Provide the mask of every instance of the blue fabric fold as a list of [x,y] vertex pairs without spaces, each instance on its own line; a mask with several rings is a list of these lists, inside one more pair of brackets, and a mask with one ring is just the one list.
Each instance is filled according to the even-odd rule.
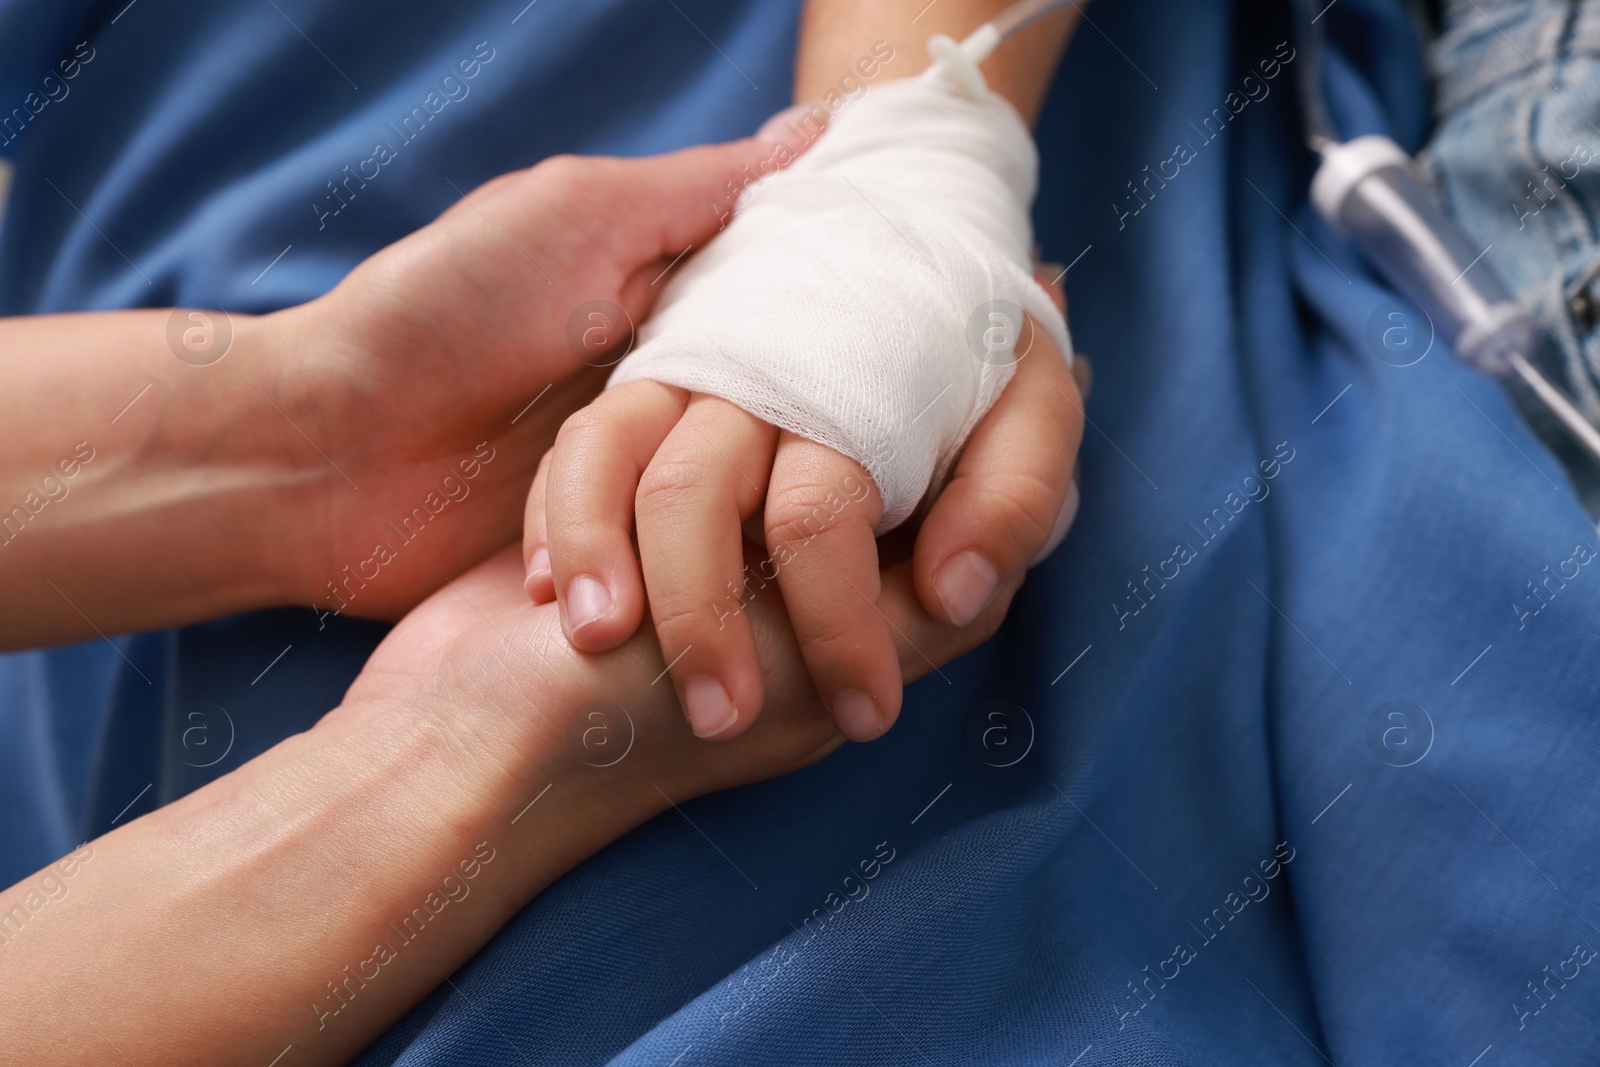
[[[1040,243],[1068,274],[1074,336],[1097,370],[1082,458],[1083,508],[1064,546],[1033,575],[997,640],[913,687],[893,733],[783,779],[685,804],[602,851],[525,908],[483,951],[366,1052],[360,1063],[885,1064],[1573,1063],[1600,1060],[1600,983],[1579,960],[1600,944],[1595,805],[1597,613],[1596,539],[1561,472],[1494,383],[1465,370],[1438,342],[1405,368],[1378,342],[1393,297],[1308,209],[1282,8],[1150,2],[1093,7],[1041,119]],[[174,33],[182,4],[143,0],[112,26],[104,13],[76,93],[16,144],[17,185],[0,240],[0,302],[13,313],[195,299],[251,311],[316,296],[363,256],[431,217],[469,184],[556,151],[644,152],[745,133],[786,101],[796,5],[642,0],[559,6],[469,5],[394,19],[375,3],[281,3],[330,58],[251,5],[209,5],[209,40]],[[172,797],[271,744],[332,706],[381,630],[359,624],[322,633],[309,613],[284,611],[124,642],[133,662],[162,664],[147,686],[104,644],[0,660],[5,881],[96,833],[146,780]],[[1398,2],[1347,0],[1329,8],[1332,112],[1347,134],[1381,131],[1418,146],[1429,113],[1417,45]],[[460,50],[487,38],[498,54],[439,137],[408,146],[402,169],[317,230],[318,190]],[[214,767],[180,742],[188,714],[226,706],[241,741]],[[148,285],[42,182],[64,174],[96,225],[152,277]],[[32,5],[0,2],[0,42],[49,40]],[[226,77],[201,78],[216,42],[230,41]],[[25,771],[53,730],[57,772]],[[143,737],[169,743],[93,747],[94,736]],[[288,244],[264,291],[249,280]],[[261,685],[250,679],[289,644]],[[65,662],[98,665],[63,679]]]

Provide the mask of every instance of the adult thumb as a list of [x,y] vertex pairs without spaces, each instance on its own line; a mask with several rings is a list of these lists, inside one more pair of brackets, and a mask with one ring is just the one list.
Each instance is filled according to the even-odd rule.
[[690,247],[704,245],[732,220],[740,196],[750,185],[786,167],[812,144],[825,127],[802,108],[790,108],[771,118],[753,137],[622,162],[617,178],[631,186],[630,192],[645,209],[640,214],[642,226],[636,235],[646,244],[638,250],[643,261],[676,256]]

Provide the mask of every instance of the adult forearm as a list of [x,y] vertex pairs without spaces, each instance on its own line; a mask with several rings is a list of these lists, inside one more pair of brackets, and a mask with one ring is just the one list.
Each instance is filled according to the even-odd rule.
[[0,1062],[43,1065],[106,1062],[266,1065],[292,1045],[294,1064],[343,1064],[473,954],[520,906],[572,865],[666,804],[643,783],[562,760],[564,740],[532,714],[523,736],[440,709],[383,704],[344,706],[309,733],[289,739],[236,773],[97,840],[0,895],[0,982],[8,991],[8,1023],[0,1029]]
[[[929,35],[942,32],[958,41],[1008,6],[1007,0],[882,0],[867,4],[854,0],[809,0],[805,6],[796,71],[796,101],[806,103],[827,99],[829,92],[848,96],[865,81],[917,74],[930,65],[925,46]],[[1041,22],[1003,44],[981,67],[990,87],[1010,101],[1030,124],[1034,121],[1079,14],[1075,4]]]
[[0,319],[0,529],[0,648],[43,644],[197,619],[281,600],[289,584],[275,533],[298,486],[309,482],[311,450],[287,419],[268,356],[287,341],[278,328],[281,318],[151,310]]

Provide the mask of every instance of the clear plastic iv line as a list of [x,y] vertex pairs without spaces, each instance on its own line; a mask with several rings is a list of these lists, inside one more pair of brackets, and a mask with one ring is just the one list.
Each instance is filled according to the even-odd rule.
[[1062,8],[1069,6],[1076,6],[1076,0],[1020,0],[1003,11],[989,23],[996,31],[1000,40],[1006,39],[1040,19]]
[[983,60],[1003,41],[1042,18],[1068,6],[1077,6],[1079,0],[1019,0],[959,42],[960,50],[974,66]]

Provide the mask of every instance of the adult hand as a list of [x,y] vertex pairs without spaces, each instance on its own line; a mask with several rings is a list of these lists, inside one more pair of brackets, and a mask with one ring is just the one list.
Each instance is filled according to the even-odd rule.
[[[452,575],[517,537],[526,485],[564,418],[596,392],[654,302],[662,277],[679,258],[715,235],[741,174],[774,163],[774,143],[752,139],[637,160],[557,157],[473,189],[433,223],[363,262],[326,297],[272,318],[293,339],[273,383],[284,410],[300,413],[328,462],[307,450],[315,476],[307,487],[312,528],[327,535],[300,543],[296,572],[309,579],[304,599],[368,616],[397,616]],[[470,496],[470,514],[453,515]]]
[[31,646],[127,630],[160,628],[269,605],[314,603],[362,615],[397,617],[444,581],[516,537],[526,483],[562,419],[598,387],[606,371],[584,365],[614,360],[652,301],[660,277],[686,248],[709,239],[731,205],[732,181],[790,156],[749,140],[638,160],[560,158],[490,181],[428,226],[373,256],[330,293],[306,305],[259,317],[149,310],[0,318],[0,385],[0,560],[0,647]]
[[[405,618],[378,649],[338,710],[232,773],[91,843],[0,895],[0,982],[8,991],[11,1022],[0,1030],[0,1062],[48,1066],[90,1062],[264,1064],[289,1054],[297,1064],[343,1064],[455,970],[527,901],[572,866],[647,818],[695,795],[792,770],[842,741],[812,692],[781,601],[764,597],[749,605],[772,696],[760,721],[735,741],[713,745],[693,738],[669,686],[655,684],[665,667],[648,630],[606,655],[577,652],[565,641],[555,605],[534,606],[523,593],[521,560],[510,549],[449,584]],[[908,678],[932,669],[991,634],[1021,579],[1011,582],[973,626],[958,631],[922,612],[905,562],[885,572],[879,606],[900,634],[899,658]]]

